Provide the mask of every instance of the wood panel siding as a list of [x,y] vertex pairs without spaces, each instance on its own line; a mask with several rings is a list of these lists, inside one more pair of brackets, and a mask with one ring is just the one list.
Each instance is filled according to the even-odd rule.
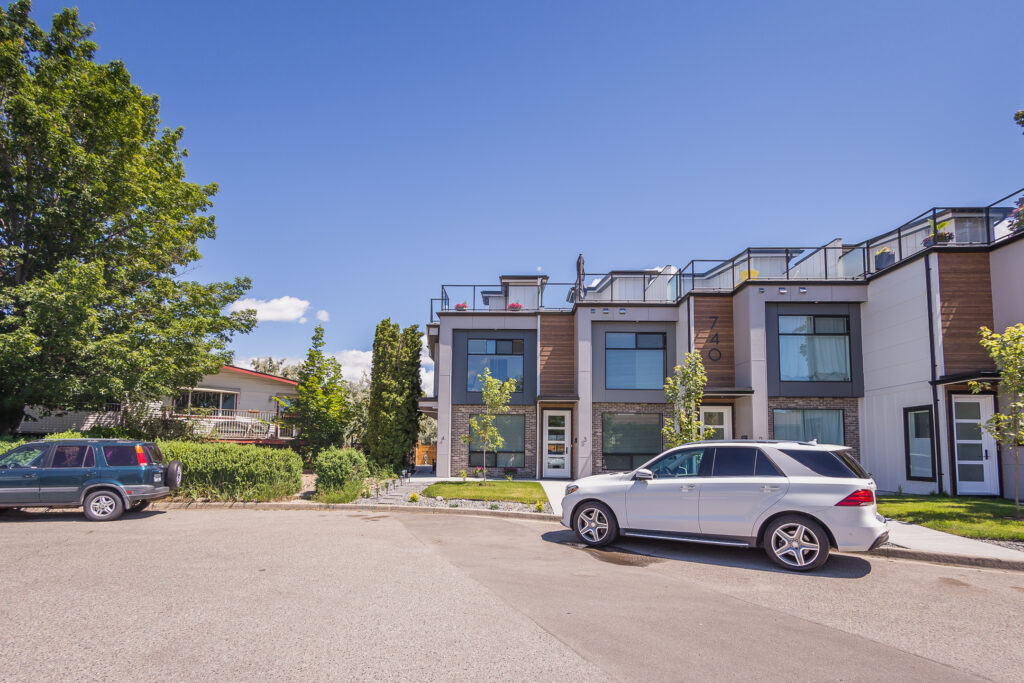
[[698,296],[693,298],[694,312],[694,349],[700,352],[708,380],[707,389],[731,388],[735,386],[735,368],[733,302],[731,297],[721,297]]
[[995,369],[992,361],[979,342],[979,327],[993,325],[993,313],[989,259],[989,253],[954,252],[938,254],[938,273],[942,342],[944,362],[944,375]]
[[540,377],[539,396],[575,396],[575,317],[570,313],[564,314],[541,314],[540,319],[540,331],[538,348]]

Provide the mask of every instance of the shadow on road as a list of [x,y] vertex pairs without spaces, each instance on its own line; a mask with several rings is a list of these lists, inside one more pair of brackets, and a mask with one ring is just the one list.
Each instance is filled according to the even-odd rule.
[[[787,574],[793,573],[777,566],[759,549],[737,548],[690,543],[652,540],[624,539],[604,548],[590,548],[579,542],[571,530],[549,531],[540,536],[544,541],[576,548],[597,560],[614,564],[643,567],[654,563],[672,561],[741,568],[759,571]],[[860,557],[833,554],[824,567],[810,573],[815,576],[844,579],[862,579],[871,572],[871,563]]]
[[[81,522],[93,523],[85,517],[80,508],[35,508],[30,510],[16,509],[10,509],[0,515],[0,524],[9,523]],[[165,510],[152,510],[148,509],[140,512],[126,512],[114,522],[127,522],[135,520],[143,520],[148,518],[165,514]]]

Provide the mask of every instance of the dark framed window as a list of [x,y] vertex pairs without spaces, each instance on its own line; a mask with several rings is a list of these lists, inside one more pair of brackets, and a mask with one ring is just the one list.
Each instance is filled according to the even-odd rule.
[[784,382],[852,382],[849,316],[833,315],[778,315],[779,344],[779,366],[780,380]]
[[932,413],[930,405],[904,408],[904,425],[907,478],[911,480],[935,481]]
[[810,441],[816,439],[818,443],[844,445],[844,414],[842,409],[773,409],[774,425],[774,438],[778,440],[791,441]]
[[811,449],[779,449],[784,453],[812,471],[822,476],[837,478],[857,478],[866,479],[871,477],[853,457],[844,452],[835,452]]
[[524,389],[524,339],[485,339],[469,338],[467,352],[467,392],[482,392],[481,377],[488,368],[492,376],[503,382],[512,379],[516,380],[515,393],[522,393]]
[[771,460],[759,449],[754,447],[734,446],[715,447],[713,465],[710,476],[715,477],[762,477],[766,476],[777,477],[783,476]]
[[665,382],[666,333],[644,332],[605,332],[605,388],[611,390],[617,389],[638,390],[655,390],[662,389]]
[[174,400],[174,406],[175,412],[186,413],[194,409],[215,416],[224,416],[230,414],[225,411],[234,411],[237,407],[238,394],[234,392],[229,392],[200,389],[182,390]]
[[[494,420],[494,424],[504,441],[503,445],[497,449],[497,453],[488,451],[486,455],[486,467],[525,467],[525,415],[497,415]],[[484,466],[483,444],[475,439],[471,439],[469,449],[469,466],[474,467],[480,467]],[[479,417],[479,415],[474,415],[470,417]]]
[[660,414],[604,413],[602,417],[602,449],[605,470],[630,470],[638,467],[664,450],[661,430],[663,419]]

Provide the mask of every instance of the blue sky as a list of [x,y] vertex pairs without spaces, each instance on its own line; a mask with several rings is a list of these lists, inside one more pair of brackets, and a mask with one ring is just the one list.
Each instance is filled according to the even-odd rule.
[[[1024,140],[1011,115],[1024,107],[1024,67],[1014,29],[1021,15],[1020,2],[940,2],[786,3],[374,1],[309,3],[78,1],[83,21],[95,23],[100,60],[123,59],[142,89],[160,94],[165,124],[185,127],[190,179],[221,184],[215,207],[220,232],[191,276],[205,281],[250,275],[253,299],[278,301],[277,317],[234,343],[237,360],[259,355],[302,357],[320,310],[330,351],[338,352],[350,378],[366,367],[375,324],[381,317],[423,325],[442,282],[489,283],[501,273],[545,272],[555,281],[572,281],[576,254],[583,251],[589,273],[731,256],[747,246],[823,244],[837,235],[855,242],[893,227],[931,206],[985,204],[1024,185]],[[35,19],[46,26],[61,3],[36,2]]]

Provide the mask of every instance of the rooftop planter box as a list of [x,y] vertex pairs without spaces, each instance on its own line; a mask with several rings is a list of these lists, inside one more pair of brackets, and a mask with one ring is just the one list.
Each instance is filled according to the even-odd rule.
[[521,311],[523,307],[521,303],[511,303],[506,306],[506,310],[516,312]]
[[462,303],[457,304],[454,306],[454,310],[457,311],[465,311],[469,308],[466,302],[462,302]]
[[945,244],[953,240],[953,234],[949,232],[941,231],[930,234],[924,238],[922,243],[924,247],[929,247],[938,244]]
[[875,252],[875,269],[880,270],[888,267],[894,264],[895,260],[895,256],[892,250],[887,247],[882,248]]

